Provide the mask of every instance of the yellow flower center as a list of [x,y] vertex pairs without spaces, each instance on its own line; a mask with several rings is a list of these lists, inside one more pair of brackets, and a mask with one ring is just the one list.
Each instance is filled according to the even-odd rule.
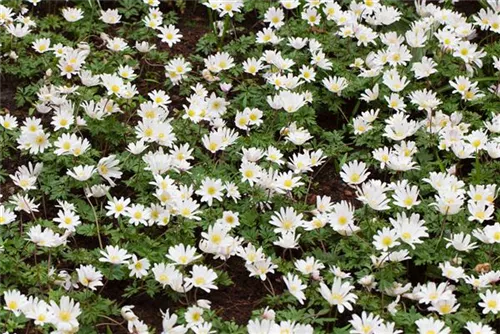
[[109,170],[107,166],[103,165],[99,167],[100,170],[102,174],[107,174]]
[[211,242],[215,244],[219,244],[222,240],[222,237],[218,234],[216,234],[211,237]]
[[201,315],[198,313],[195,313],[192,315],[192,319],[195,321],[193,322],[197,322],[201,319]]
[[71,318],[71,314],[69,312],[65,311],[61,311],[59,314],[59,319],[64,322],[68,322]]
[[18,307],[18,303],[15,301],[10,301],[7,305],[9,309],[14,310],[16,310]]
[[334,302],[334,303],[338,304],[342,304],[344,299],[342,295],[337,293],[332,293],[331,298]]
[[209,188],[208,186],[207,193],[212,196],[216,193],[216,188],[212,186],[210,186]]
[[382,244],[387,247],[391,245],[392,243],[392,238],[388,236],[384,236],[382,239]]
[[357,173],[353,173],[350,178],[351,182],[358,182],[360,179],[360,175]]
[[340,216],[338,219],[338,223],[341,225],[345,225],[348,221],[347,217],[344,216]]
[[410,206],[412,205],[414,201],[413,202],[413,198],[409,197],[407,197],[404,201],[405,206]]

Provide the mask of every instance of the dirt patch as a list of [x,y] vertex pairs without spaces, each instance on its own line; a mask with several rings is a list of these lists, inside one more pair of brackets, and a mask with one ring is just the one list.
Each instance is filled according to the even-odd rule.
[[344,200],[348,201],[356,207],[360,207],[361,203],[356,198],[355,190],[343,182],[333,163],[327,162],[325,166],[321,169],[315,177],[310,193],[308,196],[308,203],[312,204],[316,204],[316,196],[330,196],[333,202],[338,202]]
[[[216,293],[207,295],[202,297],[212,301],[212,307],[221,318],[225,320],[232,321],[240,325],[246,325],[251,317],[252,311],[259,307],[263,299],[268,293],[261,280],[255,277],[249,277],[249,273],[245,267],[244,261],[241,258],[233,257],[227,261],[226,266],[231,269],[227,271],[234,283],[230,286],[224,287],[219,287]],[[276,293],[283,291],[283,283],[277,279],[278,275],[268,275],[268,279],[272,282]]]
[[4,110],[10,112],[16,109],[15,97],[16,91],[16,86],[10,78],[0,74],[0,114],[3,114]]

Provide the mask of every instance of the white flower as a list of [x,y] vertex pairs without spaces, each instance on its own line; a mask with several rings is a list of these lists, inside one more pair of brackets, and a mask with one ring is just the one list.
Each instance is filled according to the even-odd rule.
[[96,290],[96,287],[104,285],[101,281],[103,276],[94,266],[90,265],[82,265],[76,269],[78,275],[78,279],[81,284],[85,286],[94,291]]
[[127,268],[131,271],[130,272],[129,276],[134,276],[138,278],[143,278],[141,277],[147,276],[149,267],[150,267],[150,263],[148,259],[146,258],[140,259],[139,260],[135,254],[134,254],[130,260],[130,262]]
[[56,325],[57,329],[60,331],[72,331],[78,328],[79,323],[78,322],[77,317],[81,314],[80,305],[79,303],[75,303],[75,301],[67,296],[61,297],[59,305],[57,305],[54,301],[50,300],[51,310],[54,315],[54,317],[51,322]]
[[303,284],[303,283],[299,277],[290,273],[288,273],[283,279],[289,291],[299,302],[299,303],[303,305],[306,298],[304,293],[303,290],[307,288],[307,285]]
[[483,313],[484,314],[490,313],[497,314],[500,310],[500,294],[497,292],[493,290],[488,289],[485,293],[480,293],[479,295],[482,301],[478,303],[479,306],[483,308],[482,314]]
[[347,282],[342,282],[341,278],[336,277],[333,284],[330,289],[325,283],[321,282],[318,290],[319,290],[323,298],[332,306],[336,306],[339,312],[343,313],[346,308],[351,312],[353,308],[351,304],[355,303],[358,298],[355,294],[349,291],[354,290],[354,286]]
[[107,245],[104,251],[100,251],[100,253],[104,256],[100,258],[99,259],[100,262],[106,262],[114,264],[121,264],[126,263],[128,259],[130,259],[131,255],[127,253],[126,249],[122,249],[117,246],[111,246]]

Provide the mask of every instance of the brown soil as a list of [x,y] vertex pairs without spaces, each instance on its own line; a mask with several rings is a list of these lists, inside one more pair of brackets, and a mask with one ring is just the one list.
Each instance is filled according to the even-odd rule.
[[[183,36],[181,42],[174,45],[171,50],[172,53],[178,55],[182,55],[187,59],[190,55],[194,53],[197,44],[200,38],[204,36],[210,30],[207,11],[206,7],[193,1],[194,2],[188,2],[188,6],[178,23],[178,28],[181,32]],[[161,43],[163,48],[168,47],[165,43]]]
[[[225,287],[219,286],[219,289],[209,293],[198,291],[197,298],[211,300],[211,309],[215,311],[223,320],[232,321],[240,325],[246,325],[251,317],[252,311],[258,308],[265,297],[269,294],[266,290],[262,282],[259,278],[249,277],[249,273],[246,269],[243,260],[236,257],[232,257],[225,263],[219,260],[209,260],[213,267],[217,267],[226,268],[234,284]],[[166,296],[158,296],[153,298],[145,294],[125,299],[122,295],[128,283],[127,281],[114,281],[108,283],[103,291],[103,295],[107,298],[121,302],[120,306],[127,305],[135,305],[133,312],[151,328],[160,331],[162,328],[162,316],[160,310],[164,311],[169,308],[171,313],[176,311],[178,308],[183,307],[182,303],[173,301]],[[284,285],[277,275],[269,275],[268,278],[272,283],[275,291],[278,295],[284,291]],[[112,327],[114,333],[127,333],[124,329],[117,325]],[[122,321],[121,316],[113,317],[118,323]],[[192,291],[190,295],[192,299]]]
[[[212,307],[220,317],[226,320],[231,320],[240,325],[247,324],[254,309],[258,308],[264,297],[268,294],[261,280],[257,277],[249,277],[249,273],[245,267],[244,260],[234,257],[229,259],[225,266],[234,284],[226,287],[221,287],[217,292],[202,297],[212,301]],[[276,275],[267,276],[271,281],[276,292],[279,293],[283,290],[283,283],[277,279]]]
[[16,90],[16,86],[12,85],[12,81],[7,77],[0,75],[0,113],[3,113],[3,111],[13,111],[16,109],[15,98]]
[[361,204],[356,198],[355,190],[342,181],[333,163],[327,162],[325,166],[320,166],[321,170],[319,170],[314,178],[313,185],[307,199],[309,204],[314,205],[316,202],[316,196],[330,196],[333,203],[334,202],[338,202],[344,200],[348,201],[356,207],[359,207]]

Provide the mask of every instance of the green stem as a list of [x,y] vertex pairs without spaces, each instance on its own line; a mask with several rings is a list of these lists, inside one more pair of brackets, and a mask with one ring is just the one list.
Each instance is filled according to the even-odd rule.
[[446,170],[444,165],[439,155],[439,150],[437,149],[436,148],[435,153],[436,157],[441,171],[442,172],[444,173]]
[[436,245],[436,251],[441,241],[444,233],[445,225],[446,224],[448,209],[444,215],[441,225],[440,235],[439,236],[438,241]]
[[94,206],[91,202],[89,197],[85,195],[86,198],[88,202],[92,209],[95,221],[96,226],[96,230],[98,238],[99,245],[101,249],[103,249],[103,245],[100,233],[100,228],[96,211]]
[[212,30],[215,36],[217,36],[217,33],[216,28],[214,24],[213,15],[212,11],[209,7],[208,9],[207,7],[209,20],[210,30]]
[[356,114],[360,106],[361,100],[358,99],[358,100],[355,105],[350,119],[352,122],[352,120]]
[[226,15],[225,18],[223,30],[221,38],[220,37],[219,42],[218,49],[220,50],[223,44],[230,22],[230,18],[229,15]]

